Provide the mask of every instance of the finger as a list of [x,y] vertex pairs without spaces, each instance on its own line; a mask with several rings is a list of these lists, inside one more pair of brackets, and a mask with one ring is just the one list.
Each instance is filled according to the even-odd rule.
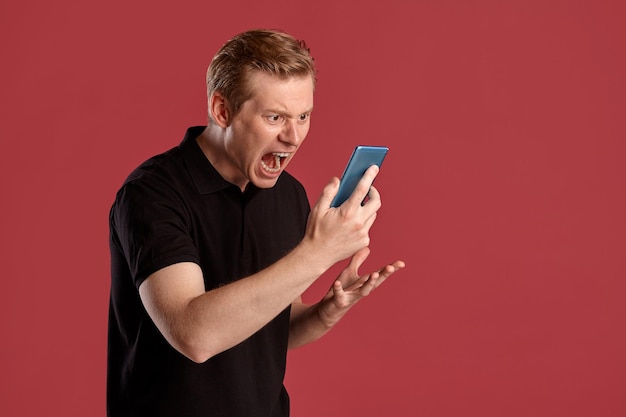
[[362,294],[365,295],[369,294],[373,289],[377,288],[388,278],[394,273],[398,271],[404,267],[404,262],[400,261],[397,261],[392,264],[387,265],[378,271],[371,274],[368,279],[363,285],[362,290]]
[[377,205],[379,209],[381,202],[381,197],[379,192],[376,187],[372,185],[369,190],[368,194],[367,195],[367,200],[366,204],[371,205]]
[[378,277],[376,281],[375,286],[376,287],[380,286],[383,282],[393,274],[404,268],[404,262],[400,261],[397,261],[392,264],[387,265],[378,271]]
[[397,268],[393,265],[388,265],[378,271],[381,276],[381,277],[385,278],[400,270],[402,268]]
[[[405,267],[405,263],[402,261],[396,261],[393,263],[387,265],[375,272],[369,275],[364,275],[353,281],[348,283],[347,277],[340,277],[343,287],[344,292],[354,291],[371,283],[375,289],[382,284],[389,276]],[[351,275],[352,279],[354,279],[358,274],[358,269],[352,272],[357,275]],[[369,256],[369,247],[367,253]]]
[[363,247],[356,252],[352,257],[349,264],[349,268],[358,276],[358,271],[360,267],[367,258],[371,252],[369,247]]
[[328,184],[324,187],[320,196],[315,206],[316,207],[320,207],[325,209],[330,208],[331,203],[337,193],[339,186],[339,178],[333,177]]
[[343,271],[339,274],[338,280],[345,286],[349,285],[354,280],[358,278],[358,270],[370,253],[369,247],[363,247],[356,252],[351,258],[349,263]]
[[390,266],[394,269],[393,270],[392,272],[396,272],[404,268],[405,267],[405,263],[403,261],[399,260],[389,265]]
[[349,208],[360,206],[362,201],[366,198],[369,192],[373,182],[377,175],[379,171],[379,167],[376,165],[372,165],[366,170],[364,174],[359,181],[352,194],[344,204]]
[[365,223],[368,230],[372,226],[375,221],[378,210],[381,208],[382,204],[380,194],[376,188],[372,186],[369,191],[368,196],[362,206],[363,210],[363,215],[366,216],[366,221]]
[[367,283],[368,287],[371,286],[371,289],[368,291],[370,292],[374,289],[378,288],[381,284],[382,285],[391,274],[387,275],[381,274],[376,274],[376,275],[375,279]]
[[354,291],[360,288],[367,282],[370,277],[370,275],[363,275],[354,281],[350,283],[347,287],[344,284],[344,291],[348,292],[350,291]]
[[348,303],[346,294],[341,283],[338,280],[333,283],[333,299],[335,304],[340,307],[345,307]]
[[369,276],[369,278],[361,288],[360,292],[363,297],[367,296],[381,283],[380,280],[381,276],[379,273],[375,272]]

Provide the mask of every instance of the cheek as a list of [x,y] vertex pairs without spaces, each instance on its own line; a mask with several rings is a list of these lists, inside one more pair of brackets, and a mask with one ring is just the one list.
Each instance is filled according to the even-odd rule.
[[274,132],[277,128],[268,124],[261,120],[255,120],[247,123],[244,127],[253,136],[261,138],[271,136],[276,132]]
[[301,138],[301,140],[304,140],[306,137],[308,133],[310,128],[310,124],[307,123],[307,124],[300,127],[299,131],[299,135]]

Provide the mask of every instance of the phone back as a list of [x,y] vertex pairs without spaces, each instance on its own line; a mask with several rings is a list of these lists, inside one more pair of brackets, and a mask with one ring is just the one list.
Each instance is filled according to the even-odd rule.
[[388,151],[388,147],[376,146],[371,146],[359,145],[354,150],[342,176],[338,192],[330,206],[337,207],[350,197],[360,179],[368,168],[373,165],[381,166],[384,159]]

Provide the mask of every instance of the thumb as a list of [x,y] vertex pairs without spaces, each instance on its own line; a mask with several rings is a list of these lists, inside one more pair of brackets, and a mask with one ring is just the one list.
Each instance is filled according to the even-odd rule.
[[350,261],[348,268],[358,277],[358,271],[360,267],[370,254],[370,249],[367,247],[363,247],[353,255]]

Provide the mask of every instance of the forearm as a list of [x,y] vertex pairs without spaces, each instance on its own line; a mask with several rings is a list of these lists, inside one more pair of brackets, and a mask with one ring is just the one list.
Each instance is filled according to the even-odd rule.
[[[195,274],[202,276],[199,268],[194,264],[172,268],[171,272],[166,269],[153,278],[149,277],[140,288],[140,293],[148,312],[170,344],[186,356],[197,362],[201,362],[241,342],[256,332],[280,313],[310,285],[329,266],[304,242],[282,259],[269,267],[253,275],[216,289],[205,292],[201,280],[190,278]],[[176,288],[164,287],[176,281]],[[169,298],[167,293],[173,293]]]
[[284,260],[251,276],[205,293],[190,303],[189,316],[194,318],[191,333],[196,335],[195,341],[209,350],[203,356],[210,357],[240,343],[259,330],[279,314],[313,282],[321,274],[290,268],[290,258]]

